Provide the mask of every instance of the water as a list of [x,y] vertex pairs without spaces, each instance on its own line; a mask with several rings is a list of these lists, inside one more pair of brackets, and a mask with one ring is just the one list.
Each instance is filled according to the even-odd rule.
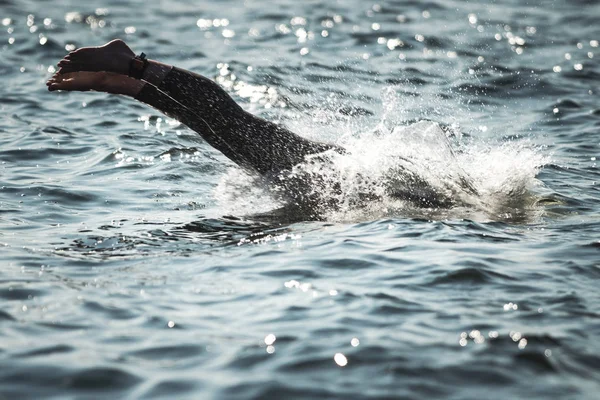
[[[600,296],[597,288],[600,274],[599,168],[600,140],[598,3],[591,1],[338,1],[219,1],[61,1],[3,0],[1,45],[0,228],[0,397],[13,398],[520,398],[596,398],[600,385]],[[99,93],[47,93],[44,83],[68,48],[101,44],[119,36],[137,51],[217,79],[245,109],[283,124],[307,137],[342,144],[351,152],[307,173],[322,185],[313,189],[337,206],[320,208],[318,216],[294,213],[265,187],[235,167],[185,127],[132,100]],[[441,201],[441,206],[389,195],[408,188]]]

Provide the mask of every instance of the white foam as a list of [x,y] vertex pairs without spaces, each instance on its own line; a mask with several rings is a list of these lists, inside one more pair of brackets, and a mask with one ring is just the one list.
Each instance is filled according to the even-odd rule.
[[[466,218],[480,220],[510,220],[514,213],[521,215],[532,207],[531,191],[541,183],[535,178],[541,167],[549,161],[531,142],[523,140],[494,145],[485,141],[465,140],[457,130],[445,129],[435,122],[423,121],[413,123],[389,122],[397,103],[392,95],[389,101],[385,101],[380,122],[374,128],[348,132],[350,125],[345,124],[337,142],[348,150],[347,154],[330,153],[310,158],[306,164],[298,166],[282,180],[287,190],[295,191],[293,202],[308,202],[321,218],[339,221],[357,221],[400,216],[434,218]],[[257,180],[234,169],[225,176],[214,193],[224,213],[243,214],[263,213],[281,206]],[[308,132],[308,136],[315,138],[314,132]],[[295,184],[286,186],[286,179]],[[299,187],[296,181],[303,182]]]

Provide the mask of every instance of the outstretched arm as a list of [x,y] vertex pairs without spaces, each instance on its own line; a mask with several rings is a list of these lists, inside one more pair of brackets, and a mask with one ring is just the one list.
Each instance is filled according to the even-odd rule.
[[126,95],[145,103],[178,120],[197,132],[210,144],[239,165],[262,174],[276,173],[301,163],[307,155],[319,153],[330,149],[344,151],[338,147],[305,139],[280,126],[247,113],[216,83],[200,75],[151,60],[142,75],[142,79],[136,79],[126,76],[133,53],[122,41],[116,40],[102,47],[84,48],[72,52],[59,63],[61,70],[48,82],[50,90],[94,90]]

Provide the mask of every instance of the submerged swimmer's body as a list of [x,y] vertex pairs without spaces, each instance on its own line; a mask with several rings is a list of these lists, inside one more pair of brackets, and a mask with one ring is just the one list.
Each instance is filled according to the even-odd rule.
[[[330,199],[323,199],[319,190],[319,177],[293,172],[295,166],[308,162],[321,160],[319,154],[344,153],[344,149],[336,145],[312,141],[295,134],[283,127],[250,114],[243,110],[218,84],[198,74],[152,60],[146,60],[144,55],[138,56],[121,40],[114,40],[103,46],[82,48],[71,52],[58,63],[59,69],[47,82],[48,90],[85,91],[97,91],[128,96],[151,106],[184,124],[202,136],[204,140],[241,167],[254,172],[276,184],[278,193],[282,194],[310,218],[319,218],[320,209],[335,206]],[[453,201],[451,197],[441,196],[416,177],[405,175],[402,180],[403,185],[397,185],[387,192],[394,197],[410,200],[420,206],[449,207]],[[367,202],[379,196],[373,193],[361,193],[359,202]]]

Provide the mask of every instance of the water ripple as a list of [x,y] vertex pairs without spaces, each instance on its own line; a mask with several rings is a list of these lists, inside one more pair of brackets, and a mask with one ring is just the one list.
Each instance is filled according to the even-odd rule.
[[[286,0],[267,2],[205,2],[200,9],[191,2],[145,2],[107,0],[98,8],[73,1],[2,0],[2,120],[0,124],[0,397],[25,399],[52,398],[475,398],[595,398],[598,392],[599,227],[598,108],[596,102],[600,55],[596,2],[557,0],[546,6],[507,0],[501,4],[430,1],[317,3]],[[239,170],[186,127],[130,99],[97,93],[48,93],[43,85],[62,56],[78,46],[101,44],[115,38],[127,40],[135,52],[213,77],[248,111],[280,123],[310,139],[335,142],[351,150],[334,165],[317,165],[314,177],[342,185],[313,187],[337,206],[309,216],[301,208],[271,197],[270,187]],[[384,174],[395,191],[402,199],[387,198],[379,185]]]

